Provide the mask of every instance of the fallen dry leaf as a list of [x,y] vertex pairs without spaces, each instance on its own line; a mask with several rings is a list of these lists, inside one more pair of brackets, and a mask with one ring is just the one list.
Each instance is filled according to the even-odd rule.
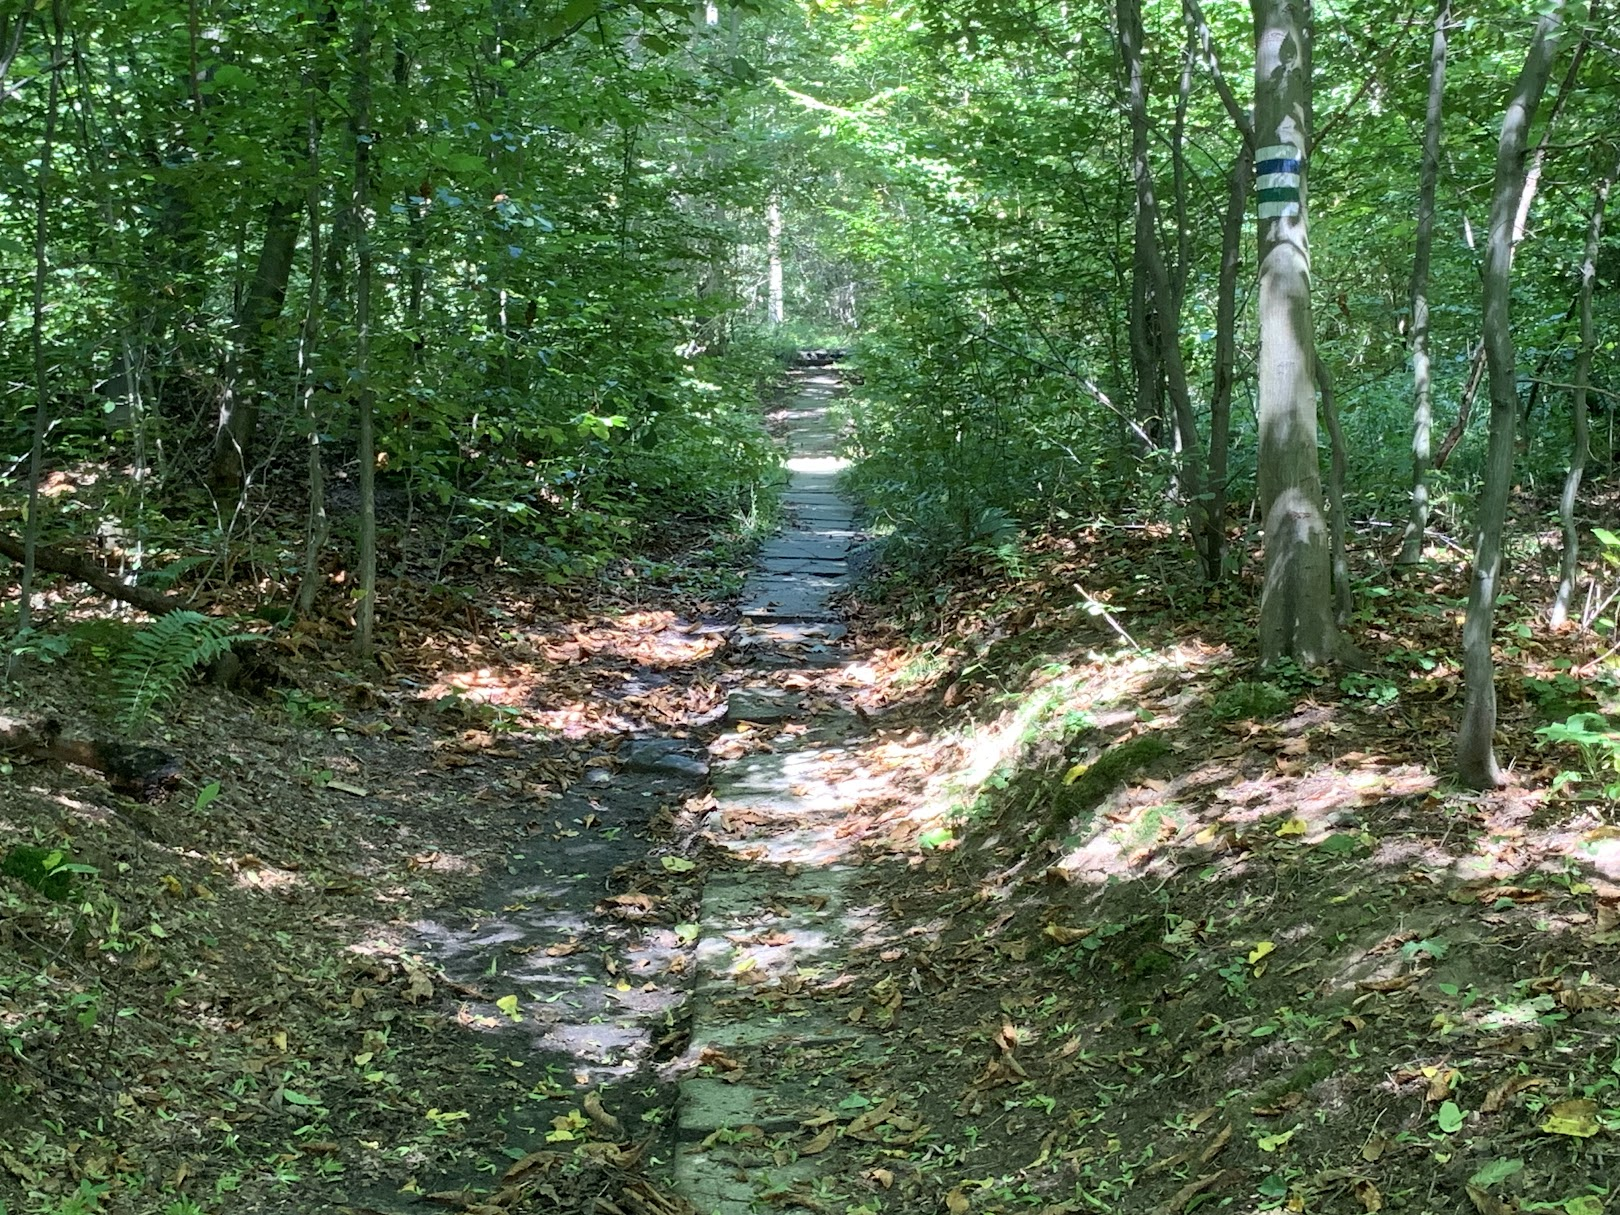
[[1500,1200],[1479,1187],[1468,1185],[1465,1190],[1478,1215],[1518,1215],[1518,1208],[1516,1204]]
[[827,1126],[819,1133],[798,1149],[801,1156],[816,1155],[826,1150],[838,1137],[839,1129],[837,1124],[833,1123]]

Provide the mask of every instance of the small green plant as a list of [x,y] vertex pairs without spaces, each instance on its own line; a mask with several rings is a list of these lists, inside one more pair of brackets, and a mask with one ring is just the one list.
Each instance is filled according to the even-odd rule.
[[1377,707],[1385,708],[1392,706],[1399,700],[1400,690],[1397,684],[1389,678],[1360,672],[1352,672],[1339,680],[1339,688],[1348,696],[1364,699]]
[[75,875],[96,875],[96,867],[73,862],[64,849],[19,844],[10,849],[0,861],[0,873],[16,878],[53,901],[66,902],[75,897]]
[[313,726],[328,727],[342,724],[344,717],[342,706],[332,699],[315,695],[296,688],[280,689],[283,710],[296,722]]
[[[1610,722],[1604,715],[1594,712],[1580,712],[1562,721],[1539,728],[1535,733],[1549,742],[1572,745],[1578,749],[1582,758],[1582,769],[1560,772],[1553,782],[1554,790],[1586,780],[1602,780],[1610,775],[1620,777],[1620,732],[1609,728]],[[1620,779],[1610,779],[1603,785],[1603,797],[1610,799],[1620,797]]]
[[1272,682],[1240,681],[1223,689],[1212,698],[1209,709],[1210,715],[1216,721],[1260,720],[1276,716],[1292,707],[1295,697]]
[[35,629],[29,628],[19,633],[12,641],[10,650],[11,656],[33,658],[48,665],[66,656],[70,648],[70,641],[64,637],[42,633]]
[[160,617],[134,635],[127,649],[115,657],[110,684],[120,727],[128,731],[140,727],[157,706],[172,697],[194,669],[220,658],[240,637],[231,620],[209,617],[193,611],[176,611]]

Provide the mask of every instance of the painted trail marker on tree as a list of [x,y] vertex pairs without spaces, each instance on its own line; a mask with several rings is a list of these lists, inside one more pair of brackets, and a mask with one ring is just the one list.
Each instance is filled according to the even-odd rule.
[[1301,211],[1301,181],[1303,161],[1303,150],[1295,145],[1281,144],[1260,148],[1256,155],[1256,192],[1259,205],[1259,219],[1267,219],[1298,216]]

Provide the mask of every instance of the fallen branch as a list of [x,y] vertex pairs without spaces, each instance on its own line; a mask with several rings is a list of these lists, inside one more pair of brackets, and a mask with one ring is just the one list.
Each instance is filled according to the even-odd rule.
[[133,745],[115,740],[71,738],[62,736],[60,723],[52,719],[34,722],[0,716],[0,753],[30,760],[46,760],[83,766],[102,773],[113,790],[141,801],[154,801],[165,795],[174,784],[181,767],[179,758],[154,748]]
[[[102,594],[156,615],[177,611],[188,606],[183,600],[151,589],[120,581],[98,565],[79,556],[54,548],[38,546],[35,552],[35,565],[39,570],[62,575],[89,586]],[[25,559],[24,542],[9,535],[0,534],[0,554],[20,564]]]

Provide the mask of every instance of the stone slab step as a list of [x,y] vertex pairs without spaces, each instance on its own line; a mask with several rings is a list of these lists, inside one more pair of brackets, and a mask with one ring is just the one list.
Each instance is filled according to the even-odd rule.
[[823,561],[841,561],[849,551],[848,540],[810,536],[802,533],[789,533],[766,542],[759,551],[760,561],[795,559]]
[[739,636],[735,644],[744,647],[764,645],[781,645],[801,647],[803,651],[798,657],[804,657],[812,653],[823,653],[833,665],[843,660],[828,649],[828,643],[838,641],[848,635],[847,626],[837,621],[772,621],[763,619],[750,622]]
[[847,579],[848,563],[840,558],[821,558],[798,556],[760,558],[759,569],[766,573],[790,575],[828,580],[837,580],[840,584]]
[[789,514],[799,523],[819,524],[840,527],[853,527],[855,512],[852,506],[842,502],[836,503],[803,505],[788,503]]
[[729,722],[748,721],[757,724],[770,724],[788,719],[799,711],[801,704],[799,696],[779,689],[768,688],[764,689],[736,689],[727,696],[725,720]]
[[838,614],[828,603],[829,588],[824,581],[779,574],[759,574],[750,578],[743,587],[741,610],[745,617],[786,621],[828,622],[838,619]]

